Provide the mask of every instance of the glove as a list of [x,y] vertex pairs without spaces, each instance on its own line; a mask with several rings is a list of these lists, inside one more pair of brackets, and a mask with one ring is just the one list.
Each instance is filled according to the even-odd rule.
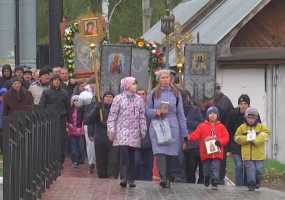
[[222,146],[220,142],[217,140],[215,143],[216,146],[221,147]]

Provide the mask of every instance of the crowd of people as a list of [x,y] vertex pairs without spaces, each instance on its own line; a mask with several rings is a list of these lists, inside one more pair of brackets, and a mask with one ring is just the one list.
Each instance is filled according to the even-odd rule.
[[68,154],[74,168],[78,168],[87,160],[90,174],[96,172],[99,178],[120,178],[121,187],[136,187],[135,180],[153,180],[157,173],[159,174],[160,186],[164,188],[169,188],[172,182],[183,182],[197,184],[211,185],[214,190],[225,183],[227,157],[232,156],[235,166],[235,186],[248,186],[250,191],[260,188],[265,158],[265,144],[272,132],[262,123],[257,109],[250,107],[250,97],[243,93],[238,100],[238,105],[235,109],[229,98],[221,92],[220,86],[216,85],[216,93],[214,97],[200,102],[194,102],[189,91],[180,88],[175,82],[175,78],[170,70],[164,69],[157,72],[157,85],[147,94],[146,90],[138,88],[137,80],[133,77],[126,77],[121,80],[121,93],[115,96],[110,90],[104,93],[101,101],[95,98],[96,90],[94,78],[86,80],[76,80],[70,79],[67,69],[59,67],[47,68],[36,70],[23,67],[16,67],[13,71],[10,65],[3,65],[0,83],[0,111],[1,151],[3,147],[2,135],[3,119],[17,111],[29,110],[34,105],[40,105],[47,109],[55,108],[60,116],[61,152],[63,162]]

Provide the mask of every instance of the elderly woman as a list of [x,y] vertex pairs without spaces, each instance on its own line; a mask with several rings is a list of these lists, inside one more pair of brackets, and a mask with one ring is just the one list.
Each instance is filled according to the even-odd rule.
[[10,115],[14,112],[19,111],[28,111],[32,109],[33,102],[33,98],[32,94],[23,87],[22,83],[22,79],[17,77],[13,77],[15,78],[11,79],[11,86],[7,93],[4,95],[3,100],[3,112],[4,116],[6,116]]
[[109,139],[113,142],[113,146],[118,146],[120,154],[120,165],[121,187],[126,187],[128,182],[129,187],[137,187],[134,183],[135,177],[135,153],[136,149],[141,147],[141,140],[145,137],[147,128],[146,124],[145,111],[145,106],[144,101],[141,97],[136,94],[137,90],[137,80],[133,77],[127,77],[121,80],[121,88],[123,92],[115,97],[112,104],[108,118],[107,125],[108,135]]
[[[186,137],[187,133],[186,119],[184,114],[182,98],[179,91],[172,83],[171,71],[163,69],[157,72],[158,85],[152,90],[147,99],[146,111],[148,117],[151,122],[149,132],[152,144],[153,153],[157,159],[157,163],[161,180],[160,185],[161,187],[166,188],[170,187],[170,183],[173,179],[173,172],[176,167],[175,165],[178,161],[178,155],[183,143],[187,141]],[[167,135],[168,132],[170,140],[162,142],[159,138],[161,138],[161,135]],[[160,129],[162,131],[159,131],[159,126],[160,128],[162,124],[165,127]]]

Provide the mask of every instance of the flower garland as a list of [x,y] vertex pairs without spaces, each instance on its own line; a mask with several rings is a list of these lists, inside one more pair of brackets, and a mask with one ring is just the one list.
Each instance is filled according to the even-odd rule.
[[68,70],[70,78],[74,76],[75,66],[75,58],[74,45],[73,38],[75,34],[79,32],[79,26],[77,22],[70,24],[68,28],[65,29],[64,36],[64,44],[63,51],[64,63]]
[[160,49],[158,44],[152,41],[146,41],[143,39],[138,39],[135,44],[137,47],[146,49],[150,52],[149,65],[149,71],[153,71],[163,67],[163,55]]
[[153,41],[147,41],[143,39],[139,39],[135,41],[135,46],[141,48],[143,48],[149,51],[150,55],[149,60],[149,64],[148,71],[153,82],[154,80],[155,82],[155,72],[163,67],[164,62],[163,61],[163,55],[160,49],[158,44]]

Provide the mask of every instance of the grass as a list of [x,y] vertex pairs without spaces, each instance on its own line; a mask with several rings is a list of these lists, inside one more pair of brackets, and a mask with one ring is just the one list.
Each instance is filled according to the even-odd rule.
[[[264,165],[265,170],[264,171],[263,181],[263,185],[267,187],[280,190],[285,191],[285,164],[283,164],[280,162],[276,160],[267,159],[269,160],[265,160]],[[234,181],[234,163],[232,158],[230,156],[227,160],[227,174],[228,178]]]

